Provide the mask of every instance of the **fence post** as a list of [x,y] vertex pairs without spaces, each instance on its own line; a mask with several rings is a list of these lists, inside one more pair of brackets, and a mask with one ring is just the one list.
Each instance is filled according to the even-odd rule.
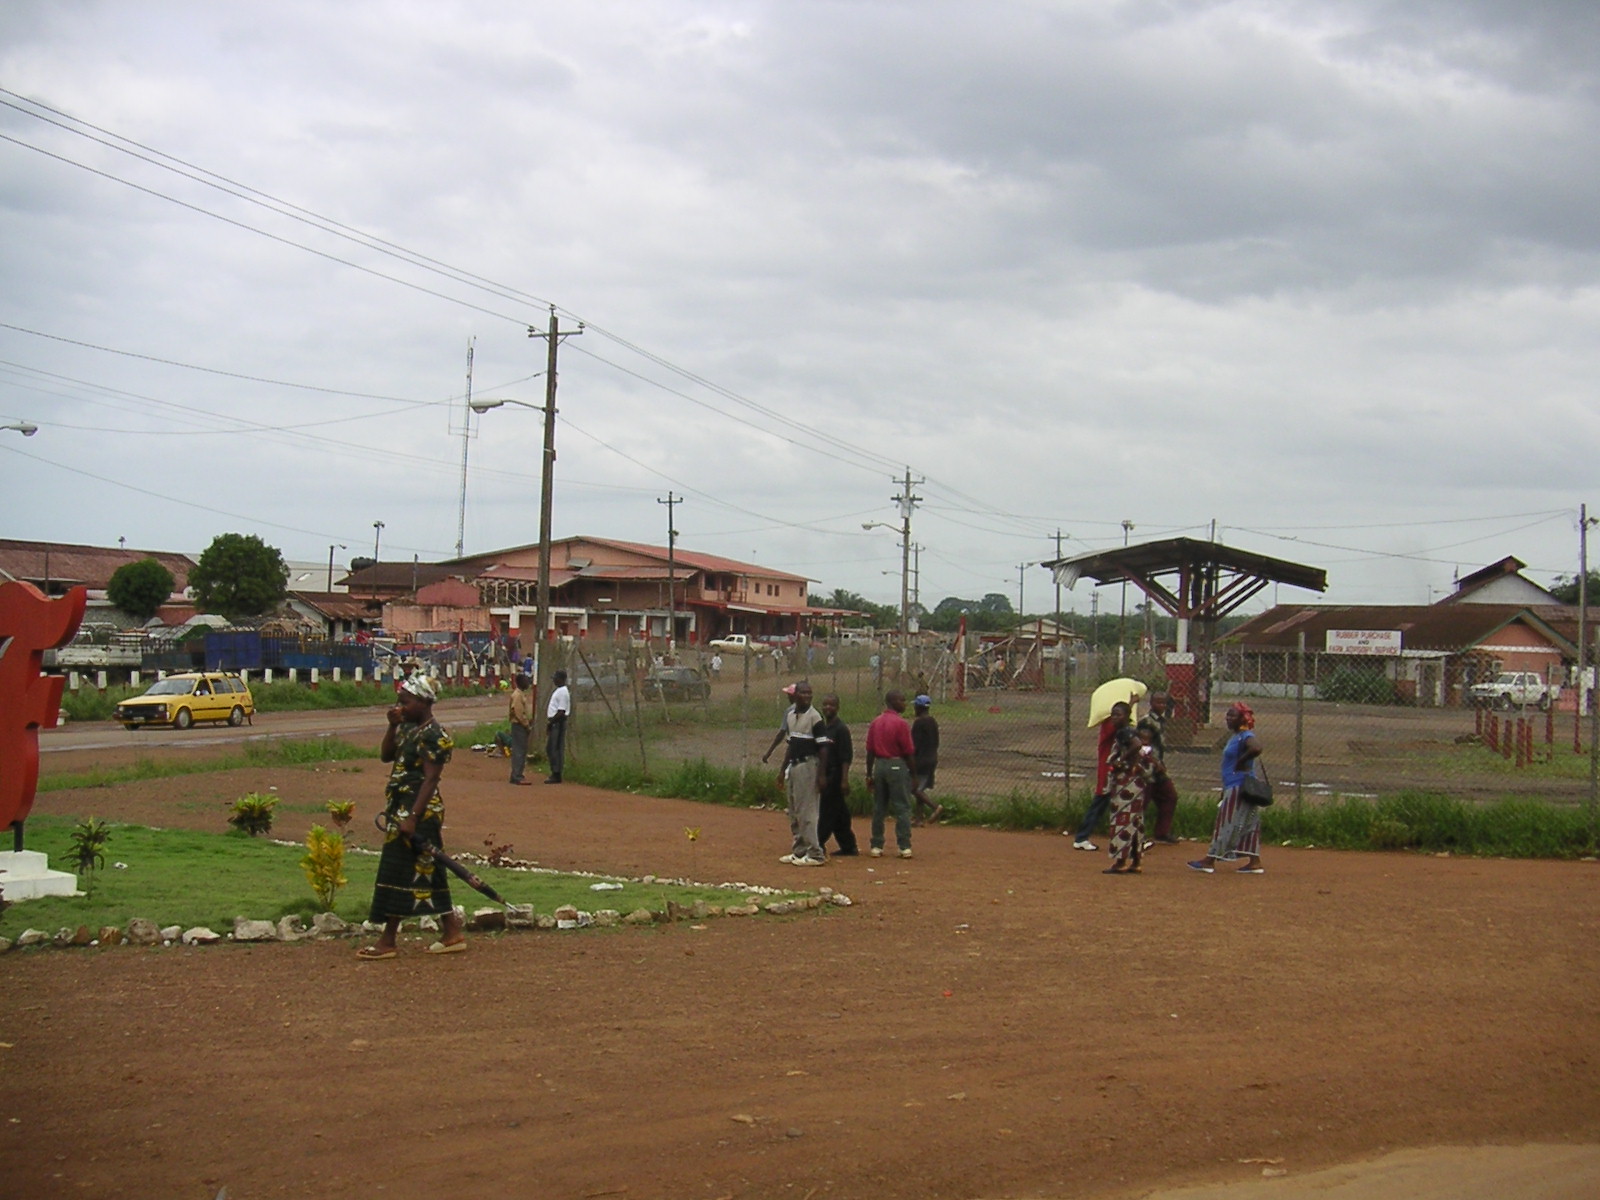
[[1071,749],[1073,658],[1063,638],[1059,643],[1063,651],[1062,661],[1063,671],[1063,752],[1062,758],[1063,776],[1063,828],[1069,828],[1071,797]]
[[[1587,804],[1590,845],[1592,849],[1596,838],[1596,806],[1597,792],[1600,788],[1600,704],[1590,702],[1588,706],[1590,722],[1590,774]],[[1600,657],[1600,627],[1595,632],[1596,655]],[[1587,680],[1580,680],[1580,689],[1586,688]],[[1600,658],[1591,658],[1591,662],[1600,661]]]
[[750,754],[749,739],[749,699],[752,650],[747,646],[741,654],[743,665],[743,678],[740,709],[741,755],[739,773],[739,780],[741,792],[745,783]]
[[1306,634],[1302,631],[1297,634],[1296,699],[1295,719],[1296,723],[1294,775],[1295,793],[1291,808],[1297,812],[1301,809],[1304,789],[1303,776],[1304,691]]

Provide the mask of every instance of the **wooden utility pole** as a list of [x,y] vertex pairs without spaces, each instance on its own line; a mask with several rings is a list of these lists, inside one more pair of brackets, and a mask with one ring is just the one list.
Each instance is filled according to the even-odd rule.
[[656,503],[666,505],[668,509],[668,596],[669,622],[667,632],[667,663],[675,662],[675,642],[676,620],[675,597],[675,542],[677,535],[673,518],[673,509],[676,504],[684,502],[682,497],[676,497],[671,490],[665,499],[658,499]]
[[550,610],[550,566],[553,472],[555,457],[556,400],[558,347],[563,338],[583,333],[581,321],[576,331],[561,332],[555,307],[551,304],[547,331],[541,331],[530,325],[527,336],[547,339],[546,395],[543,409],[544,431],[541,488],[539,545],[540,549],[536,602],[535,635],[535,663],[537,694],[541,701],[546,701],[551,693],[548,684],[551,672],[549,657],[542,653],[544,640],[549,636]]

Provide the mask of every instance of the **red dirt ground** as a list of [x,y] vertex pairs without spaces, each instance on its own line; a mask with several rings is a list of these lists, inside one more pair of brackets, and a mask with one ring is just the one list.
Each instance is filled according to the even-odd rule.
[[[506,786],[503,762],[463,753],[446,771],[450,843],[475,848],[489,832],[547,866],[835,887],[856,899],[851,909],[635,929],[474,937],[468,955],[432,960],[409,935],[396,962],[357,963],[353,943],[13,952],[0,961],[1,1197],[60,1197],[373,1197],[851,1198],[1137,1196],[1161,1186],[1260,1179],[1264,1158],[1295,1175],[1407,1146],[1600,1142],[1598,868],[1594,863],[1508,862],[1269,849],[1264,878],[1201,877],[1182,866],[1198,847],[1158,848],[1141,878],[1103,878],[1104,856],[1076,853],[1062,836],[939,828],[917,831],[915,860],[842,859],[808,874],[778,864],[788,838],[783,816],[583,789]],[[303,769],[204,775],[42,797],[35,810],[221,829],[223,801],[275,783],[289,804],[356,798],[361,826],[378,804],[382,770],[369,761],[361,772]],[[82,769],[75,755],[51,755],[47,770]],[[289,816],[278,831],[296,837],[310,818]]]

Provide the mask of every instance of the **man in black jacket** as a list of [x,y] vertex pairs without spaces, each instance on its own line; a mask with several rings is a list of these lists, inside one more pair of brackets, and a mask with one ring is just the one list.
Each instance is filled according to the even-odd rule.
[[837,695],[830,694],[823,696],[820,708],[825,721],[823,731],[831,743],[831,751],[822,784],[817,835],[818,841],[825,849],[830,836],[837,840],[836,855],[853,856],[859,853],[856,837],[851,826],[851,815],[845,796],[850,766],[853,760],[853,748],[849,727],[838,718],[839,700]]

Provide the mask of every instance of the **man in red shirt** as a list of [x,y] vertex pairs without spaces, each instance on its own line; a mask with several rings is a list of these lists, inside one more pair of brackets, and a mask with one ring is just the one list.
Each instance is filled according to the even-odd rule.
[[885,838],[885,815],[893,809],[899,858],[911,859],[911,800],[915,749],[909,726],[903,716],[906,705],[905,695],[896,689],[885,696],[885,711],[872,721],[867,732],[865,760],[869,786],[873,794],[870,853],[874,857],[882,857]]

